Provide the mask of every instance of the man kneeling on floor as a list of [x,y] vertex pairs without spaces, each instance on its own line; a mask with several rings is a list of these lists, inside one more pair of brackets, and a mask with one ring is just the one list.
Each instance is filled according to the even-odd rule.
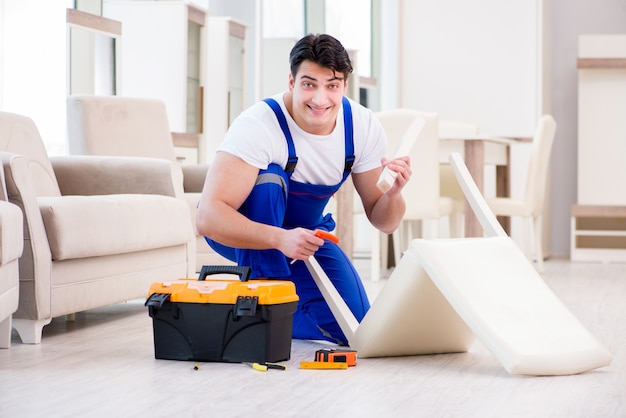
[[[297,42],[291,51],[288,90],[251,106],[235,119],[219,148],[208,172],[197,214],[197,228],[214,250],[227,258],[252,269],[251,278],[267,278],[293,281],[299,298],[298,307],[293,320],[293,337],[301,339],[321,339],[347,345],[345,337],[304,263],[291,261],[306,260],[313,254],[359,322],[370,306],[362,281],[350,260],[337,244],[315,236],[313,230],[332,231],[336,226],[331,214],[322,214],[327,202],[350,175],[363,204],[369,221],[382,232],[391,233],[396,229],[405,211],[401,190],[410,178],[411,172],[408,156],[386,160],[387,142],[382,126],[370,110],[345,97],[352,66],[346,50],[336,38],[324,34],[306,36]],[[384,166],[397,174],[394,184],[385,194],[375,186]]]

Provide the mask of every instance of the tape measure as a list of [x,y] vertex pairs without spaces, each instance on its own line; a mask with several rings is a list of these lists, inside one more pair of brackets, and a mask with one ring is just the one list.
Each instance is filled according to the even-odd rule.
[[355,350],[341,349],[322,349],[316,351],[315,356],[315,361],[324,362],[343,362],[348,364],[348,366],[356,366],[357,358],[357,353]]

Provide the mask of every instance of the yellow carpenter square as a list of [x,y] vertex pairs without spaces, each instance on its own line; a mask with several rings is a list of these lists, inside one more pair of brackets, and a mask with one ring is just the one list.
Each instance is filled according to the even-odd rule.
[[349,365],[345,362],[329,362],[307,361],[303,361],[299,364],[301,369],[347,369]]

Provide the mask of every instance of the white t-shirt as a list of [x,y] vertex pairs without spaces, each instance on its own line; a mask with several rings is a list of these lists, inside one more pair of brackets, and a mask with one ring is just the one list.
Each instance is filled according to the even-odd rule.
[[[249,164],[260,169],[266,169],[271,162],[284,168],[288,159],[288,149],[286,140],[274,113],[268,104],[261,101],[242,112],[233,122],[218,150],[226,152],[239,157]],[[340,182],[343,176],[345,161],[345,150],[343,108],[339,111],[335,130],[330,135],[313,135],[302,130],[291,117],[286,109],[282,93],[273,97],[279,104],[286,118],[293,140],[298,162],[291,179],[297,182],[321,185],[334,185]],[[383,128],[372,111],[353,101],[350,101],[353,116],[354,148],[355,159],[352,169],[353,173],[360,173],[379,167],[387,149],[387,141]]]

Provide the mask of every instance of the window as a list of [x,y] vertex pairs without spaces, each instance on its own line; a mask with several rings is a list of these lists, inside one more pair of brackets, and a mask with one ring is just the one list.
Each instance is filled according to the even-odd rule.
[[69,35],[69,94],[82,94],[114,95],[116,91],[116,40],[121,34],[121,23],[85,12],[73,9],[67,9],[67,20]]

